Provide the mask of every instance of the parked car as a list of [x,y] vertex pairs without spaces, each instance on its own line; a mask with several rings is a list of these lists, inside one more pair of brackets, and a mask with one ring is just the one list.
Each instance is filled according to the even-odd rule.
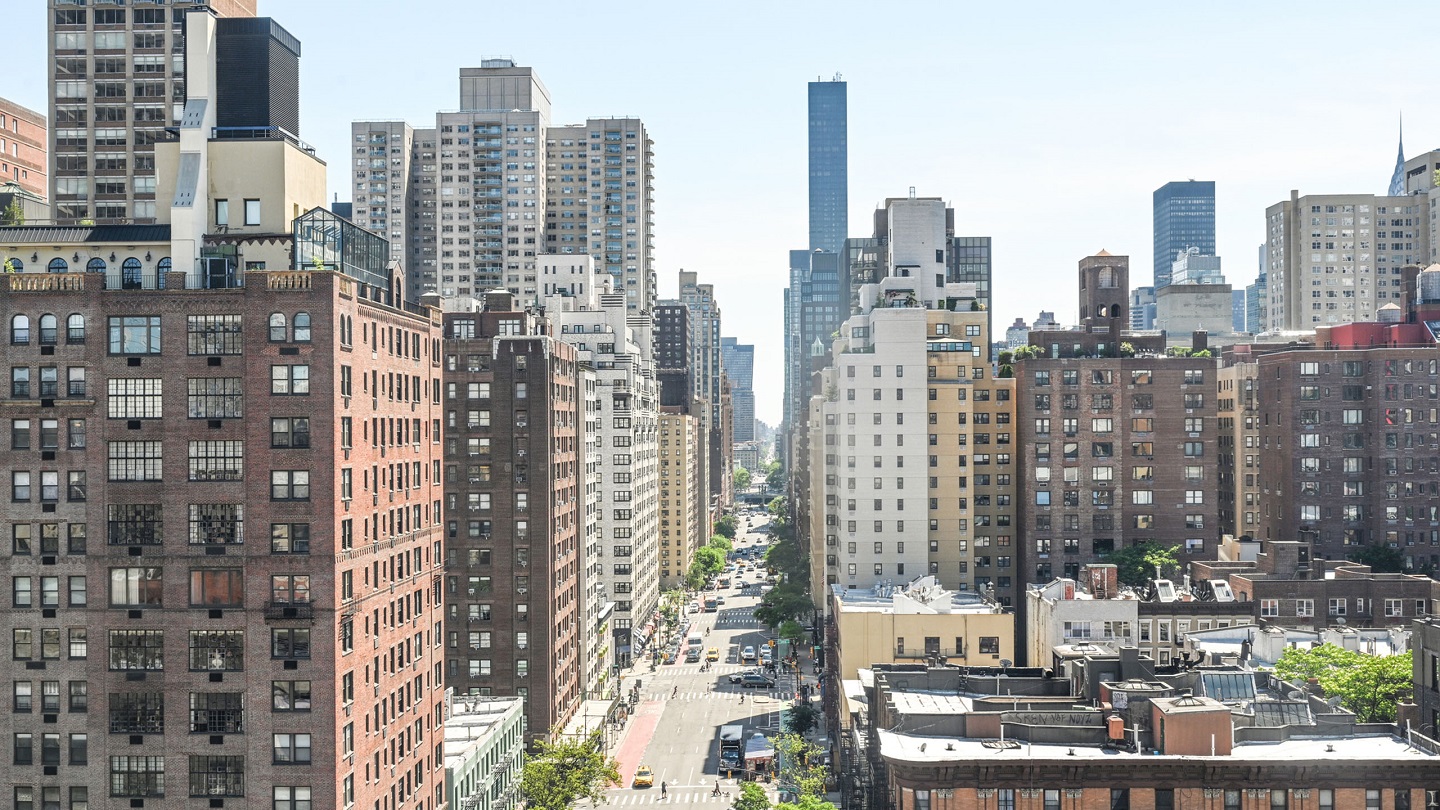
[[700,648],[688,648],[685,654],[685,661],[688,663],[692,663],[699,662],[701,657],[701,652]]
[[775,685],[775,680],[764,675],[751,673],[742,676],[740,684],[743,688],[773,688]]
[[700,609],[699,603],[695,601],[690,601],[687,606],[687,613],[691,614],[698,613]]
[[742,662],[751,661],[756,660],[756,652],[754,646],[748,645],[742,648],[741,657]]

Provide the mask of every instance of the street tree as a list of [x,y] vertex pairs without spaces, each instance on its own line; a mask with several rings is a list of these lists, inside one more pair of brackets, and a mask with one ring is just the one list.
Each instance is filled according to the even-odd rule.
[[708,546],[718,550],[723,554],[727,554],[733,551],[734,546],[732,540],[721,534],[717,533],[710,538]]
[[714,525],[715,533],[723,536],[732,540],[736,537],[738,528],[738,520],[731,514],[726,514],[717,520]]
[[1355,714],[1360,722],[1395,722],[1398,703],[1410,696],[1413,689],[1413,653],[1409,652],[1387,656],[1376,656],[1348,650],[1329,643],[1308,649],[1293,647],[1286,649],[1275,665],[1276,674],[1285,680],[1301,683],[1314,678],[1327,695],[1339,697],[1342,706]]
[[714,546],[708,545],[699,549],[695,552],[694,559],[704,573],[707,579],[716,575],[724,569],[725,563],[725,553]]
[[732,810],[771,810],[772,806],[763,790],[757,783],[747,782],[741,785],[738,793],[732,802]]
[[794,621],[810,615],[814,607],[809,597],[796,583],[784,582],[766,594],[761,604],[754,612],[755,619],[770,628],[777,628],[788,621]]
[[743,467],[739,467],[734,471],[733,478],[734,488],[738,491],[742,491],[749,488],[752,480],[752,476],[749,470]]
[[685,575],[685,582],[686,588],[692,591],[698,591],[704,586],[707,578],[703,567],[698,560],[693,560]]
[[779,783],[782,788],[787,788],[802,796],[823,796],[825,791],[826,768],[819,763],[823,750],[800,735],[792,733],[783,733],[771,739],[779,761]]
[[567,810],[584,798],[598,804],[604,800],[604,791],[610,786],[621,784],[617,761],[605,757],[601,749],[601,732],[597,730],[584,738],[563,737],[558,731],[552,731],[552,742],[537,741],[537,752],[527,758],[521,776],[521,791],[529,807],[538,810]]
[[19,226],[25,224],[24,212],[22,207],[18,198],[12,198],[10,204],[0,212],[0,225],[7,226]]
[[818,796],[810,795],[801,795],[794,806],[796,810],[838,810],[834,804]]
[[793,707],[787,714],[786,730],[792,734],[803,735],[808,734],[817,725],[817,711],[807,702]]

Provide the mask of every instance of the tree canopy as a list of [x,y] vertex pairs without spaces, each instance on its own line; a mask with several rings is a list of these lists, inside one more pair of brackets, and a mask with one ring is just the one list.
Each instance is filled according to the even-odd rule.
[[537,741],[537,753],[528,757],[523,768],[520,787],[529,807],[541,810],[567,810],[579,800],[588,799],[597,804],[604,799],[604,790],[621,782],[616,761],[606,759],[601,751],[601,738],[598,730],[583,739],[564,737],[552,732],[553,742]]
[[1370,566],[1374,573],[1402,573],[1406,571],[1404,555],[1400,550],[1377,544],[1371,544],[1349,554],[1347,558],[1352,561]]
[[1129,585],[1140,585],[1148,582],[1156,576],[1157,565],[1162,575],[1177,568],[1179,564],[1178,557],[1179,545],[1165,546],[1151,541],[1147,541],[1115,550],[1105,560],[1117,566],[1118,579],[1121,583]]
[[1359,722],[1395,722],[1398,702],[1410,696],[1413,688],[1412,652],[1388,656],[1374,656],[1348,650],[1329,643],[1308,649],[1293,647],[1286,649],[1277,662],[1275,668],[1276,674],[1285,680],[1300,683],[1314,677],[1327,695],[1339,697],[1343,707],[1355,713]]
[[746,782],[741,785],[738,793],[732,801],[732,810],[769,810],[773,807],[761,786],[753,782]]
[[717,533],[711,537],[707,547],[716,549],[720,551],[724,554],[727,554],[734,550],[734,545],[729,538],[722,534]]
[[716,520],[714,527],[714,531],[718,534],[733,540],[737,536],[738,522],[733,514],[727,514]]
[[782,733],[772,738],[772,743],[777,753],[780,767],[779,780],[780,787],[791,789],[800,796],[823,797],[825,790],[826,768],[818,763],[823,750],[800,735],[793,733]]
[[733,474],[733,482],[736,490],[744,490],[749,488],[752,480],[752,476],[749,470],[743,467],[738,467]]

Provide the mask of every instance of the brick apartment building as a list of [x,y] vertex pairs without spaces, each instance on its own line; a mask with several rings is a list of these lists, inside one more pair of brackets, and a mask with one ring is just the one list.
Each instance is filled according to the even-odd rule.
[[446,566],[446,650],[448,681],[457,693],[523,697],[528,739],[542,739],[569,720],[582,700],[582,544],[584,537],[582,399],[576,349],[546,333],[550,325],[540,317],[520,309],[512,293],[497,291],[486,295],[482,311],[446,314],[444,352]]
[[41,199],[47,199],[49,194],[47,124],[47,116],[0,97],[0,185],[12,182],[25,191]]

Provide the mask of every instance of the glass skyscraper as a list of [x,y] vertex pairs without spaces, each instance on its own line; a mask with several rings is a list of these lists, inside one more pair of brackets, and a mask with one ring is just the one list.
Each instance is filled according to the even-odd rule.
[[1216,255],[1215,204],[1215,183],[1211,181],[1192,181],[1168,182],[1153,194],[1154,248],[1154,285],[1157,290],[1169,285],[1172,265],[1178,252],[1190,247],[1197,247],[1201,255]]
[[835,80],[810,82],[808,86],[809,216],[809,249],[839,253],[847,234],[848,175],[847,118],[847,85],[836,75]]

